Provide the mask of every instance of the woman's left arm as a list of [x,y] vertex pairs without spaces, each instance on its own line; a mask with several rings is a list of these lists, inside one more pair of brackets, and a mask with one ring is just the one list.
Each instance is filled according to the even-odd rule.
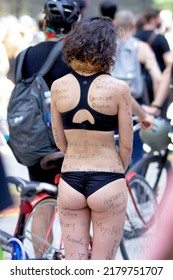
[[57,93],[58,95],[57,86],[56,84],[58,82],[56,81],[52,84],[51,91],[51,115],[52,129],[55,142],[57,146],[61,151],[65,153],[67,148],[67,140],[64,131],[61,114],[57,109],[56,103],[57,101]]

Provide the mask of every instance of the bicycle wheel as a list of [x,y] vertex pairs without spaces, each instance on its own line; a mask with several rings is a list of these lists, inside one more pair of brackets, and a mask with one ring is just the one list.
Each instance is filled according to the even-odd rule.
[[161,203],[165,193],[167,185],[170,170],[172,170],[172,166],[170,161],[167,158],[167,153],[165,154],[160,154],[156,155],[152,154],[148,154],[129,169],[129,171],[133,171],[137,173],[142,175],[147,181],[154,192],[156,198],[159,205]]
[[158,212],[158,206],[156,200],[152,191],[149,185],[145,179],[141,176],[136,174],[137,175],[133,176],[127,181],[129,190],[129,195],[126,214],[126,217],[123,236],[120,248],[122,255],[124,259],[143,259],[147,258],[148,253],[149,245],[156,230],[158,218],[159,217]]
[[23,243],[26,250],[28,254],[30,259],[60,259],[64,257],[64,254],[62,246],[61,235],[60,223],[57,208],[57,200],[54,198],[46,198],[37,204],[34,208],[31,213],[28,217],[24,229],[24,238]]

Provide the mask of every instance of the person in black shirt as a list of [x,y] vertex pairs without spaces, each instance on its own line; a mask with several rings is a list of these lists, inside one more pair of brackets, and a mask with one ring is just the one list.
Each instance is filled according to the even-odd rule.
[[[43,24],[43,29],[45,33],[46,37],[45,41],[37,44],[29,48],[25,58],[22,70],[23,78],[25,79],[30,77],[39,70],[44,63],[48,55],[53,48],[59,41],[64,39],[65,35],[70,31],[72,24],[80,19],[81,15],[79,7],[75,2],[71,0],[67,0],[57,1],[48,0],[45,4],[43,10],[45,16]],[[54,184],[54,179],[56,175],[61,169],[55,168],[47,170],[43,170],[40,165],[40,160],[35,165],[28,167],[29,174],[30,180],[34,181],[38,181],[50,183]],[[44,77],[45,80],[49,88],[50,88],[53,81],[69,73],[72,70],[62,61],[62,55],[61,52],[50,70]],[[18,56],[15,64],[17,65],[18,61]]]
[[1,157],[1,154],[0,156],[0,211],[1,211],[10,206],[13,204],[12,196],[11,195],[8,188],[8,184],[7,184],[5,172],[3,164]]
[[75,0],[76,3],[78,3],[80,10],[82,18],[83,17],[85,17],[87,10],[88,6],[87,5],[86,0]]
[[[160,69],[162,73],[166,67],[171,63],[172,59],[172,54],[171,54],[169,45],[164,35],[160,33],[159,34],[158,28],[159,28],[161,24],[160,11],[156,9],[152,8],[148,8],[142,15],[143,22],[143,26],[136,32],[135,37],[136,37],[141,40],[148,43],[154,51]],[[146,69],[145,70],[145,74],[148,92],[150,102],[151,104],[154,98],[152,81],[150,75]]]
[[[78,21],[81,17],[80,9],[78,5],[75,1],[71,0],[47,0],[44,5],[43,12],[45,16],[43,24],[43,29],[45,33],[46,40],[31,47],[29,49],[25,58],[22,70],[22,74],[25,79],[30,77],[38,71],[44,63],[48,55],[52,49],[59,41],[64,39],[66,35],[70,30],[73,24]],[[49,225],[49,220],[54,210],[50,204],[49,208],[47,205],[46,209],[37,209],[36,213],[32,222],[32,231],[33,235],[32,237],[33,243],[37,245],[34,246],[35,258],[40,256],[39,246],[41,249],[42,245],[39,240],[34,238],[35,235],[39,236],[43,241],[46,237],[47,228]],[[46,170],[42,168],[40,163],[42,159],[39,159],[37,163],[32,166],[28,167],[30,181],[36,181],[49,183],[54,184],[55,182],[55,176],[61,171],[62,160],[60,160],[59,168],[57,165],[55,168]],[[44,80],[45,80],[49,88],[50,88],[54,80],[63,76],[71,72],[71,68],[70,68],[63,62],[62,58],[62,54],[60,54],[53,65],[49,72],[44,76]],[[53,237],[51,233],[48,241],[51,242]],[[17,57],[16,66],[19,59]],[[57,152],[60,150],[55,146],[54,148],[57,148]],[[56,151],[52,148],[52,152]]]
[[118,4],[113,0],[105,0],[101,2],[100,7],[100,11],[102,16],[106,16],[110,17],[113,21],[114,20],[116,13],[118,9]]

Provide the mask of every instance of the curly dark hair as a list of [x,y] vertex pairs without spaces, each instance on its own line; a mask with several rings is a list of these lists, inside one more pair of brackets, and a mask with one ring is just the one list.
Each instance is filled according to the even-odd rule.
[[82,20],[74,24],[72,29],[67,35],[64,41],[63,52],[63,59],[72,69],[76,70],[80,70],[90,72],[96,72],[100,71],[105,72],[109,72],[112,65],[114,65],[117,45],[118,29],[117,27],[113,26],[112,21],[109,17],[99,16],[101,17],[89,17]]

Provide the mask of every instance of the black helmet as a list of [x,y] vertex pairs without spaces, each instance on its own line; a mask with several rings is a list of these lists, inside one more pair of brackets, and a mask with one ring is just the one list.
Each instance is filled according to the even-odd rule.
[[45,17],[48,22],[53,26],[51,27],[56,27],[56,29],[63,29],[67,31],[71,29],[72,24],[77,21],[80,20],[81,15],[79,6],[75,1],[71,0],[47,0],[44,6],[43,12],[45,13]]

